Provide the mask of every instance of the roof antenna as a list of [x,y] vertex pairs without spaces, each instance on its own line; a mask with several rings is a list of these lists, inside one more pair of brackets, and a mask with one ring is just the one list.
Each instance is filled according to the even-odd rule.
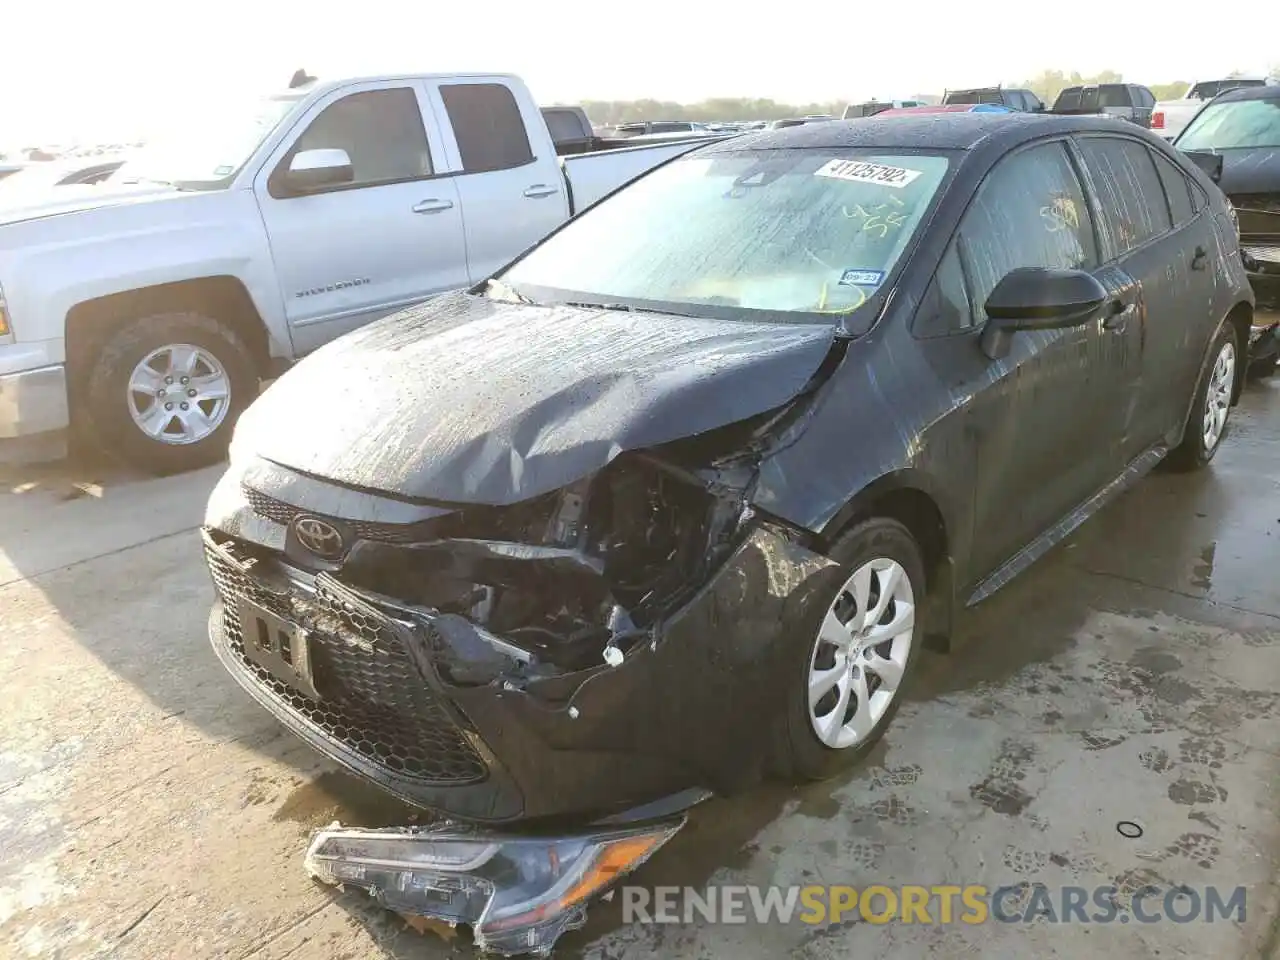
[[299,68],[293,75],[289,85],[290,89],[301,87],[316,80],[316,77],[307,74],[306,69]]

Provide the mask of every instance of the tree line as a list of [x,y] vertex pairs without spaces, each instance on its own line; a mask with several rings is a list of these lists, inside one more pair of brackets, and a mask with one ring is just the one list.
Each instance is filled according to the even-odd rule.
[[[652,99],[628,100],[588,100],[581,103],[594,125],[609,125],[638,120],[741,121],[768,120],[809,115],[841,115],[849,100],[788,104],[765,98],[728,98],[720,97],[689,103]],[[1107,70],[1087,77],[1076,71],[1046,70],[1031,79],[1004,83],[1006,87],[1031,89],[1049,105],[1066,86],[1127,82],[1119,71]],[[1190,81],[1176,80],[1166,83],[1146,84],[1157,100],[1180,98]],[[939,102],[942,93],[928,94],[904,94],[901,98]],[[1280,77],[1280,63],[1271,68],[1270,75]],[[1242,72],[1234,71],[1232,77]]]

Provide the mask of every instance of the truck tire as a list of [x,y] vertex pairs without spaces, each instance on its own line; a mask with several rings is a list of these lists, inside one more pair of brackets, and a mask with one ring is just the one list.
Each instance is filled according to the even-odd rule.
[[82,414],[93,442],[112,458],[152,474],[163,475],[204,467],[224,458],[236,420],[258,393],[259,376],[250,350],[237,333],[210,317],[187,311],[149,315],[126,323],[111,335],[97,357],[89,377]]

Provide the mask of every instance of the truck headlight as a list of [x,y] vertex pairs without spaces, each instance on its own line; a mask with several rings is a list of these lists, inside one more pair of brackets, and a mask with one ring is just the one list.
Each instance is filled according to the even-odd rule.
[[3,288],[0,286],[0,338],[8,336],[12,331],[9,319]]

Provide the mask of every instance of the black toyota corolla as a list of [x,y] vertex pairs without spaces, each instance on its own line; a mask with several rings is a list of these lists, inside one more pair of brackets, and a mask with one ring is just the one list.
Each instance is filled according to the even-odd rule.
[[827,777],[863,755],[890,723],[926,640],[945,644],[954,611],[989,595],[1167,456],[1195,468],[1218,450],[1237,391],[1253,305],[1228,207],[1205,174],[1146,131],[1105,119],[943,114],[822,124],[725,140],[667,164],[586,211],[481,286],[390,317],[323,348],[276,382],[238,423],[230,468],[210,502],[204,538],[219,597],[210,622],[213,646],[229,671],[264,706],[312,746],[407,801],[473,822],[590,822],[677,807],[702,793],[733,793],[770,771],[801,779]]

